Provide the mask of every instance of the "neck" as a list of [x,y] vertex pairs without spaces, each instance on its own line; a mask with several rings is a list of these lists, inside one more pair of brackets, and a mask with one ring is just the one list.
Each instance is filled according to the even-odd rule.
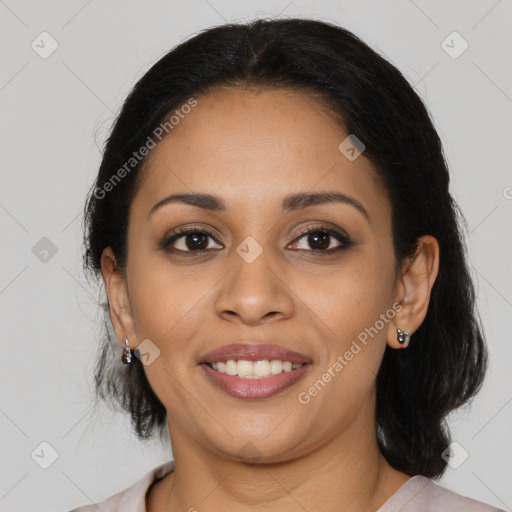
[[176,470],[156,485],[147,502],[147,512],[160,512],[176,510],[222,511],[262,511],[271,509],[277,512],[286,512],[299,510],[346,511],[375,511],[411,477],[406,474],[395,470],[385,461],[378,448],[374,429],[364,429],[362,425],[369,425],[368,421],[360,422],[356,420],[338,436],[324,436],[329,440],[300,456],[284,462],[250,464],[218,456],[192,440],[186,432],[170,428]]

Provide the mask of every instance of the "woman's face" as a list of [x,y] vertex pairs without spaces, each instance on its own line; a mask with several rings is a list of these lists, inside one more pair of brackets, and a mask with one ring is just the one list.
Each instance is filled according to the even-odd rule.
[[[148,156],[143,182],[130,207],[126,283],[133,325],[132,347],[150,339],[145,371],[153,389],[167,409],[171,440],[188,439],[212,453],[230,458],[243,453],[270,462],[284,461],[314,450],[327,441],[345,436],[345,440],[374,432],[373,418],[376,376],[384,350],[397,293],[389,198],[367,159],[338,149],[347,135],[318,102],[299,93],[285,90],[223,89],[197,99],[197,103]],[[258,387],[257,379],[245,379],[242,387],[230,384],[227,391],[213,383],[209,374],[216,371],[201,364],[209,351],[233,343],[272,343],[301,354],[312,363],[302,368],[300,378],[277,393],[272,384]],[[204,208],[177,200],[153,207],[172,194],[209,194],[224,204],[222,209]],[[293,195],[321,193],[346,195],[350,200],[314,203],[290,200]],[[179,234],[183,228],[192,228],[197,234]],[[302,233],[308,228],[315,228],[310,235]],[[268,394],[259,398],[256,389]],[[166,244],[175,234],[181,236]],[[251,389],[257,397],[248,398]]]

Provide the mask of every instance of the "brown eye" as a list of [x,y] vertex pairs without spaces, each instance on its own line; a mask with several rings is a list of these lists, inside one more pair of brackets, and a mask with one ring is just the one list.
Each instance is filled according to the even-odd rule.
[[[178,233],[167,238],[161,243],[161,247],[172,252],[180,252],[184,253],[189,252],[201,252],[211,249],[210,240],[215,240],[212,234],[207,230],[195,228],[183,228],[178,231]],[[215,248],[222,248],[221,246],[219,247],[212,247]]]
[[[347,235],[327,227],[310,227],[303,231],[300,237],[295,240],[300,240],[304,239],[304,242],[293,242],[294,249],[318,252],[324,254],[329,254],[340,251],[349,247],[353,244],[352,243]],[[303,243],[303,247],[298,247],[299,243]]]

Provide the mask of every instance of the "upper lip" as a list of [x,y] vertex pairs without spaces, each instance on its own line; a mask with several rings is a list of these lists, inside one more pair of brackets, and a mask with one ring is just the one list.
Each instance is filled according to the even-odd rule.
[[312,363],[311,359],[302,354],[291,350],[279,345],[264,343],[253,343],[247,342],[245,343],[236,343],[223,346],[215,349],[203,355],[199,360],[199,364],[208,362],[209,363],[221,362],[229,360],[247,360],[252,361],[277,359],[284,361],[288,361],[294,364],[299,364]]

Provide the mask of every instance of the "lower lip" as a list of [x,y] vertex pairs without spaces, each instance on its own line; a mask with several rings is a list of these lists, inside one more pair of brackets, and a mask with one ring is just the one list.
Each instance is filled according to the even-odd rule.
[[246,379],[222,373],[209,367],[206,363],[202,363],[201,366],[212,383],[233,397],[245,399],[255,399],[272,397],[294,384],[308,371],[311,364],[305,364],[299,368],[288,372],[283,371],[279,374],[268,377],[256,379]]

